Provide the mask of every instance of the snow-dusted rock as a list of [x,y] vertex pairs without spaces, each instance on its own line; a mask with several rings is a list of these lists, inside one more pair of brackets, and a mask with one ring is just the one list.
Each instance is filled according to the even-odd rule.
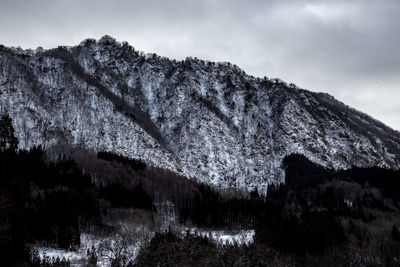
[[265,192],[269,182],[283,182],[282,158],[291,153],[301,153],[316,163],[336,169],[357,166],[375,166],[400,168],[400,133],[364,114],[344,105],[327,94],[316,93],[290,86],[277,79],[255,78],[246,74],[236,66],[228,63],[213,63],[191,58],[179,62],[151,54],[145,55],[136,51],[126,43],[119,43],[110,37],[104,37],[98,41],[89,39],[74,47],[61,47],[50,50],[28,50],[0,47],[0,108],[10,113],[22,149],[40,144],[48,148],[54,145],[68,145],[98,150],[106,150],[145,160],[149,164],[172,170],[220,188],[234,187]]

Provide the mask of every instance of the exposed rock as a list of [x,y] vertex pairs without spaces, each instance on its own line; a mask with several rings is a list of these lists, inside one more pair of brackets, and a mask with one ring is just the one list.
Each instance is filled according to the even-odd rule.
[[191,58],[178,62],[152,54],[144,55],[136,51],[126,43],[119,43],[107,35],[98,41],[89,39],[74,47],[61,47],[49,50],[39,49],[35,51],[0,47],[0,110],[7,110],[12,118],[21,149],[41,144],[47,148],[57,145],[68,145],[97,151],[105,150],[145,160],[148,164],[172,170],[220,188],[235,187],[266,192],[268,183],[284,181],[284,173],[281,166],[282,160],[287,154],[300,153],[317,163],[335,169],[356,166],[376,166],[392,168],[400,168],[400,133],[366,115],[347,106],[326,94],[310,92],[285,83],[277,79],[255,78],[246,74],[239,68],[229,63],[213,63]]

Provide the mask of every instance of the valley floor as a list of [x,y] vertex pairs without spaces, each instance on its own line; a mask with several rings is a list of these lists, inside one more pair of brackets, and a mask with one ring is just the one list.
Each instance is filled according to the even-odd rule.
[[[151,239],[156,232],[146,232],[144,226],[135,228],[138,239],[134,243],[124,246],[124,239],[118,234],[103,236],[85,233],[80,234],[81,244],[78,249],[72,251],[61,249],[41,246],[37,244],[33,246],[38,252],[41,259],[47,258],[51,260],[58,258],[64,258],[70,262],[71,266],[86,266],[92,249],[96,250],[97,260],[97,266],[102,267],[110,266],[113,259],[120,253],[131,261],[134,261],[142,247],[146,245],[151,240],[146,240],[147,238]],[[203,229],[191,227],[174,226],[174,233],[181,233],[181,238],[188,234],[208,238],[219,245],[231,245],[235,244],[240,245],[244,244],[249,245],[253,243],[255,230],[227,231]],[[127,231],[126,235],[132,235],[132,231]],[[140,233],[147,233],[139,238]],[[125,226],[125,229],[133,229]]]

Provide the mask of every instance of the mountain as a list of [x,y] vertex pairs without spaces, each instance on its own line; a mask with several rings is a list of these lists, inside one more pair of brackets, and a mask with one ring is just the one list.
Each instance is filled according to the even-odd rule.
[[265,193],[269,183],[284,182],[283,157],[294,153],[302,154],[314,162],[333,169],[344,169],[354,166],[364,167],[373,166],[398,169],[400,165],[400,133],[365,114],[355,110],[336,100],[328,94],[311,92],[286,83],[278,79],[256,78],[248,75],[236,66],[229,63],[206,62],[195,58],[177,61],[151,54],[144,54],[137,51],[126,42],[120,43],[107,35],[99,40],[87,39],[77,46],[51,49],[25,50],[0,46],[0,107],[2,112],[8,112],[13,121],[20,148],[28,148],[39,144],[51,150],[61,146],[66,146],[98,151],[109,151],[126,156],[144,160],[147,164],[167,169],[201,181],[219,188],[233,187],[250,190],[256,189]]

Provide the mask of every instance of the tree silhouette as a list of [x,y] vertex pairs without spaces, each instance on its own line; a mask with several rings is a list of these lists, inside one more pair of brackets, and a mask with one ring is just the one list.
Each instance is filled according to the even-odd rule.
[[14,133],[14,129],[12,124],[12,120],[9,116],[8,114],[3,114],[0,119],[0,151],[4,151],[9,150],[15,151],[18,147],[18,140],[15,136]]

